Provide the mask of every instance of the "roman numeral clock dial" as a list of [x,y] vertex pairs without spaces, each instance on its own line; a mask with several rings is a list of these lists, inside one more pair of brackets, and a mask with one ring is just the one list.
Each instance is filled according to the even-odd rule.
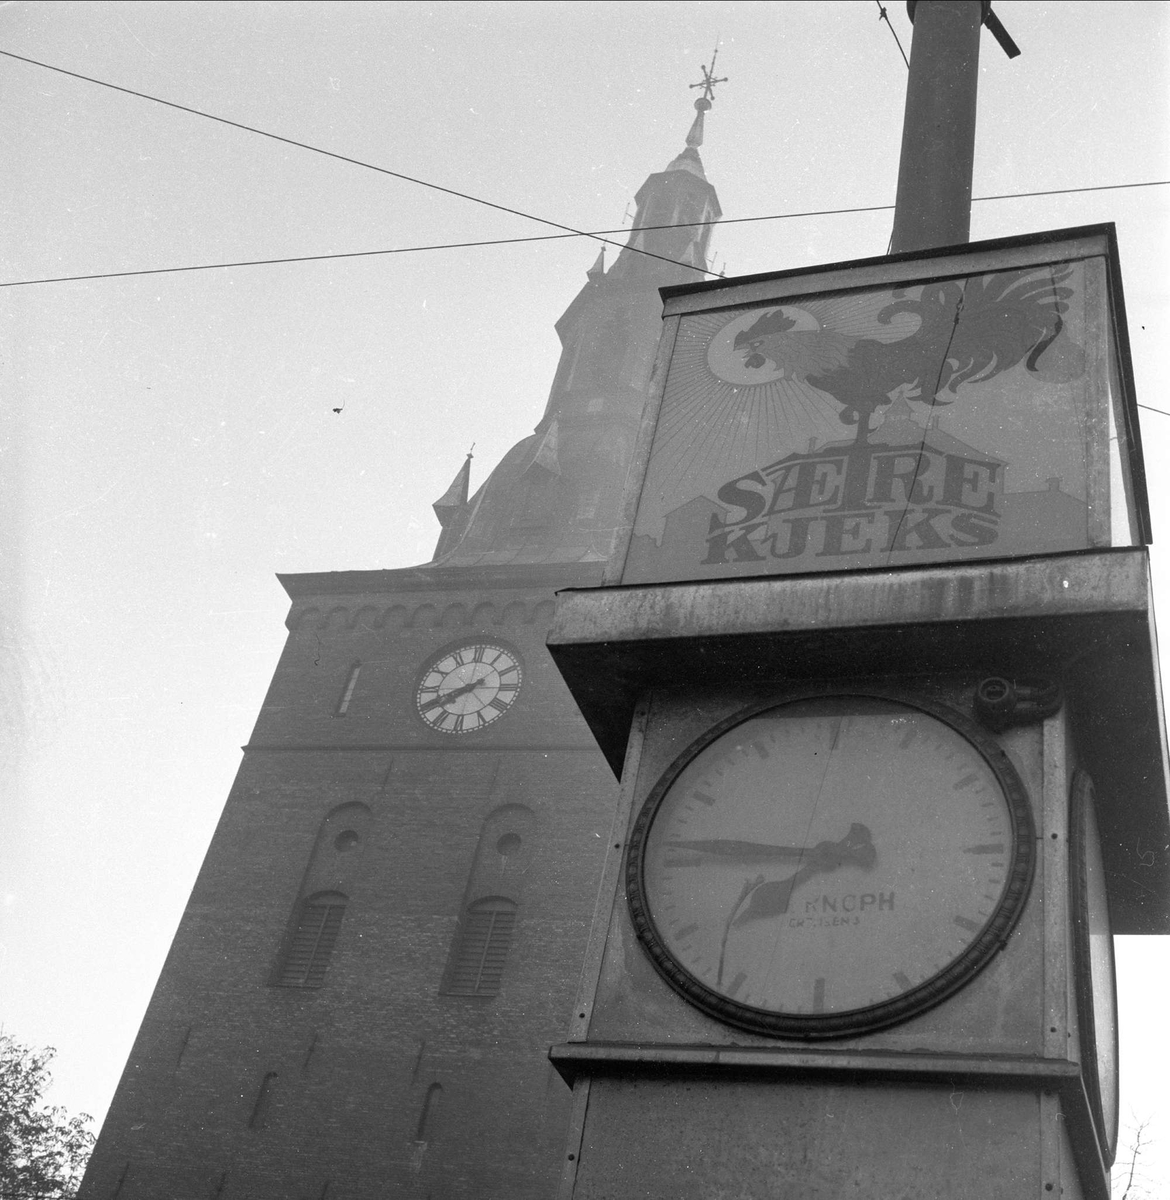
[[421,672],[416,690],[416,708],[421,719],[434,730],[449,734],[468,734],[483,728],[504,715],[518,699],[522,681],[522,669],[518,657],[514,652],[494,643],[483,642],[466,644],[444,652],[429,663]]
[[637,934],[661,974],[691,1002],[718,1018],[754,1031],[794,1037],[845,1036],[883,1027],[936,1004],[972,978],[997,952],[1023,908],[1033,871],[1033,819],[1023,783],[1000,747],[976,725],[941,705],[877,694],[818,695],[735,716],[715,727],[683,753],[650,794],[636,822],[627,863],[627,893]]

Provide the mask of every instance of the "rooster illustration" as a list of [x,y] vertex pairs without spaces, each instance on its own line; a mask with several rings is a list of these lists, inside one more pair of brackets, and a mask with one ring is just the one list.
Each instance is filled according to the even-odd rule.
[[[934,405],[952,404],[961,385],[988,379],[1025,361],[1027,371],[1041,373],[1040,361],[1061,333],[1072,289],[1065,284],[1073,266],[1064,264],[1041,271],[1031,269],[934,282],[924,285],[918,298],[911,298],[903,288],[893,291],[893,302],[879,312],[876,319],[885,326],[903,314],[916,315],[921,321],[914,333],[896,341],[883,341],[822,329],[804,329],[781,309],[769,311],[737,335],[733,344],[750,369],[771,363],[784,374],[803,379],[842,404],[841,422],[858,426],[855,442],[868,443],[872,413],[899,395],[915,395]],[[1075,348],[1066,356],[1059,376],[1070,379],[1079,373],[1083,352]]]

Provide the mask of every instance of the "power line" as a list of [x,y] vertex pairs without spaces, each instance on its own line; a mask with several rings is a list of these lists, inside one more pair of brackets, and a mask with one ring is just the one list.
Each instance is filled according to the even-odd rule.
[[880,0],[875,0],[879,9],[879,20],[885,21],[896,43],[907,69],[909,69],[909,62],[899,38],[890,21],[887,10]]
[[[0,55],[108,89],[160,104],[164,106],[334,159],[377,172],[384,175],[568,232],[576,236],[589,237],[621,249],[621,244],[593,234],[513,208],[348,156],[167,100],[0,49]],[[638,253],[707,275],[714,274],[705,269],[639,248],[630,246]]]
[[[430,251],[521,244],[583,237],[604,240],[605,235],[626,233],[625,228],[586,232],[575,232],[452,243],[432,244],[374,250],[284,257],[261,260],[242,260],[172,267],[96,273],[0,282],[0,287],[30,286],[40,284],[120,278],[169,273],[179,273],[240,267],[393,255]],[[724,219],[714,221],[644,226],[638,228],[645,231],[763,222],[892,210],[895,205],[885,204]],[[1170,185],[1170,180],[1163,180],[973,197],[973,202],[980,202]]]
[[[430,251],[531,243],[585,237],[604,240],[603,235],[631,232],[621,228],[579,233],[575,232],[452,243],[431,244],[373,250],[284,257],[261,260],[241,260],[173,267],[97,273],[0,282],[0,287],[30,286],[40,284],[82,281],[255,266],[404,254]],[[694,229],[721,224],[746,223],[811,216],[843,214],[884,210],[894,207],[890,205],[873,206],[702,222],[639,226],[637,232],[689,228]],[[606,242],[624,248],[618,243]]]
[[1100,191],[1119,190],[1170,185],[1170,180],[1159,180],[1107,185],[1096,185],[1074,188],[1055,189],[1015,193],[1010,193],[973,197],[972,202],[978,202],[1072,194]]

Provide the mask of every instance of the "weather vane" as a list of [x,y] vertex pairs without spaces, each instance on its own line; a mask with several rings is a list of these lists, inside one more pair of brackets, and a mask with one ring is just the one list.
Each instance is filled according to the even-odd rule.
[[717,43],[713,53],[711,67],[700,64],[703,75],[702,81],[689,85],[691,89],[702,88],[704,93],[695,103],[695,108],[701,111],[708,111],[712,106],[714,89],[717,84],[728,81],[727,77],[715,78],[714,73],[718,50]]

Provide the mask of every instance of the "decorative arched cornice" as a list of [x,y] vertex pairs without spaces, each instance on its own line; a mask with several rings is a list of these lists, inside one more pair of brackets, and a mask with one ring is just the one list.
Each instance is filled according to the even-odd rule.
[[440,606],[429,600],[406,605],[398,603],[382,607],[367,603],[352,606],[334,605],[326,611],[315,605],[291,611],[286,625],[292,633],[360,628],[374,631],[429,628],[460,629],[489,626],[548,625],[555,610],[555,600],[548,596],[511,598],[502,604],[498,601],[465,602],[459,601]]

